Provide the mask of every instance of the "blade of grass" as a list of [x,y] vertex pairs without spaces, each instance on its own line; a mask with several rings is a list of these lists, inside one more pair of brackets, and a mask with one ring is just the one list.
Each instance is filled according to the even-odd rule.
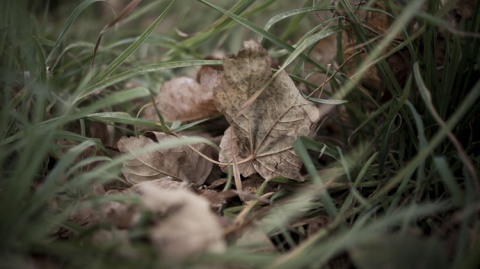
[[[441,128],[439,132],[430,141],[430,142],[425,149],[421,151],[408,163],[406,167],[401,170],[383,187],[376,192],[375,195],[367,200],[367,205],[374,205],[376,200],[377,202],[381,196],[383,197],[406,176],[414,171],[418,167],[419,163],[427,157],[445,138],[450,130],[462,119],[463,115],[467,112],[480,96],[480,83],[478,81],[455,112],[446,123],[445,127]],[[301,253],[311,253],[310,251],[317,241],[325,237],[332,228],[336,227],[346,219],[349,216],[361,210],[364,206],[361,206],[353,211],[341,215],[337,218],[325,229],[320,231],[289,254],[278,259],[273,265],[274,267],[281,265],[287,268],[297,262],[305,259],[297,259],[297,255]],[[319,254],[316,252],[317,258]]]
[[64,37],[66,33],[70,28],[79,15],[87,8],[91,5],[96,2],[105,2],[105,0],[85,0],[77,7],[75,9],[71,14],[62,29],[59,36],[56,41],[55,44],[46,59],[48,62],[60,45],[60,43]]
[[[408,4],[392,26],[388,30],[387,34],[362,62],[358,68],[356,73],[351,76],[351,78],[357,77],[359,80],[368,69],[368,67],[382,52],[382,48],[386,48],[390,44],[409,22],[420,8],[423,3],[423,0],[418,1],[414,1]],[[353,89],[355,85],[352,80],[347,80],[344,86],[342,91],[339,91],[334,95],[333,99],[342,99]],[[326,115],[333,107],[323,106],[325,107],[320,109],[322,115]]]
[[[123,112],[100,112],[96,113],[89,114],[85,116],[87,119],[113,125],[117,123],[122,124],[130,124],[130,125],[146,127],[158,129],[162,126],[155,120],[144,119],[132,117],[129,113]],[[164,123],[168,126],[172,125],[169,123]]]
[[[293,52],[295,49],[289,45],[284,42],[274,35],[264,30],[256,25],[245,19],[222,8],[203,0],[197,0],[212,8],[233,19],[249,29],[269,40],[281,48],[285,49],[289,52]],[[320,70],[325,72],[325,68],[320,65],[315,61],[311,59],[308,56],[301,54],[298,56],[300,57]]]
[[367,223],[373,212],[368,213],[363,217],[363,221],[356,222],[354,228],[347,230],[337,232],[335,236],[318,244],[317,243],[327,235],[332,232],[333,228],[337,223],[334,221],[325,228],[320,230],[298,247],[288,253],[277,258],[268,268],[302,268],[315,264],[315,269],[324,266],[332,257],[351,246],[373,237],[376,234],[381,236],[390,228],[402,222],[404,218],[417,219],[431,215],[440,211],[444,211],[449,208],[444,204],[438,203],[436,204],[413,205],[408,208],[400,210],[392,214],[387,215],[371,220],[371,223]]
[[[72,108],[67,109],[67,111],[63,115],[56,117],[51,118],[47,120],[37,124],[32,127],[37,129],[35,130],[46,129],[51,128],[51,126],[57,126],[79,119],[83,118],[92,113],[102,108],[111,106],[122,103],[139,98],[149,96],[150,94],[148,90],[144,88],[136,88],[125,91],[112,94],[96,102],[89,106],[83,107],[79,111],[75,111],[71,112]],[[11,136],[0,141],[0,145],[5,145],[17,140],[25,138],[27,133],[26,131],[22,131],[12,135]]]
[[317,185],[324,190],[320,193],[320,197],[325,204],[325,208],[329,215],[334,219],[338,214],[338,210],[335,205],[332,199],[328,193],[326,189],[325,184],[320,176],[317,171],[307,151],[307,149],[303,143],[302,138],[298,138],[293,144],[293,148],[298,156],[302,161],[306,168],[309,174],[312,178],[312,182]]
[[[178,44],[180,47],[189,48],[194,48],[198,46],[204,42],[204,41],[209,39],[216,35],[220,31],[222,30],[231,22],[231,18],[228,16],[223,16],[213,23],[211,26],[192,37]],[[256,1],[254,0],[242,0],[236,2],[232,7],[228,13],[235,14],[240,14],[244,11]]]
[[[290,10],[276,15],[269,20],[264,27],[263,30],[267,31],[275,24],[287,18],[298,15],[310,12],[323,11],[327,11],[335,10],[335,7],[331,6],[316,6],[312,7],[305,7],[297,9]],[[261,34],[257,40],[259,44],[262,42],[263,37]]]
[[447,161],[445,157],[434,157],[434,163],[440,177],[447,187],[451,194],[453,202],[456,206],[461,207],[464,202],[464,195],[461,189],[458,185],[455,178],[452,173],[450,169]]
[[[435,120],[439,125],[442,129],[446,128],[446,124],[437,112],[433,104],[430,92],[424,83],[421,74],[418,61],[414,65],[414,73],[415,79],[421,95],[428,109],[432,115]],[[459,156],[473,179],[474,184],[477,190],[480,191],[480,184],[477,173],[476,169],[461,144],[449,129],[447,135],[449,139],[456,149]]]
[[[90,84],[94,84],[100,82],[104,80],[109,76],[137,49],[140,45],[144,43],[147,38],[156,28],[164,18],[169,11],[176,0],[172,0],[168,5],[152,24],[137,38],[137,40],[133,43],[124,51],[102,71],[94,77],[91,80]],[[81,95],[88,94],[87,90],[82,91]]]
[[219,65],[223,62],[219,60],[187,60],[185,61],[177,61],[160,63],[156,64],[152,64],[135,68],[112,76],[96,83],[92,83],[84,89],[77,95],[73,101],[74,105],[79,102],[94,92],[98,90],[115,84],[137,76],[143,75],[148,73],[157,72],[165,69],[174,68],[189,67],[207,65]]
[[404,176],[410,173],[417,168],[420,163],[433,152],[435,148],[439,146],[442,141],[446,138],[448,134],[458,123],[473,105],[480,96],[480,82],[477,82],[470,92],[467,95],[463,101],[456,110],[447,121],[446,123],[436,134],[429,142],[423,150],[419,151],[417,155],[401,170],[382,188],[376,193],[375,197],[372,197],[371,202],[386,194],[402,180]]
[[133,9],[139,4],[141,0],[131,0],[129,4],[126,6],[124,8],[120,13],[118,16],[117,16],[111,21],[106,25],[104,27],[101,31],[97,39],[94,49],[93,54],[93,58],[91,64],[92,68],[93,67],[96,54],[103,36],[105,32],[107,32],[110,28],[114,26],[118,23]]

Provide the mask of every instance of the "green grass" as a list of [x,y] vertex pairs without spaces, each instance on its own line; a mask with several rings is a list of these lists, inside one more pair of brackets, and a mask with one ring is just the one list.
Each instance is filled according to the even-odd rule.
[[[149,268],[164,265],[145,238],[148,216],[128,233],[135,257],[123,255],[125,246],[114,240],[105,244],[92,244],[90,239],[95,231],[104,228],[106,224],[85,228],[66,219],[80,209],[114,200],[137,205],[138,199],[118,196],[100,197],[92,195],[94,185],[126,186],[119,169],[128,156],[118,156],[107,141],[109,136],[95,134],[96,128],[112,127],[111,138],[140,134],[143,126],[161,132],[218,129],[213,121],[189,124],[165,123],[172,129],[162,128],[154,121],[137,118],[137,112],[157,92],[163,82],[201,65],[221,65],[221,61],[204,59],[219,48],[231,54],[241,48],[244,40],[258,39],[278,61],[279,69],[285,69],[294,80],[312,90],[323,81],[309,81],[307,74],[319,73],[333,76],[320,98],[314,98],[328,115],[314,139],[301,137],[292,145],[304,164],[308,179],[302,184],[283,179],[273,179],[282,189],[271,197],[268,205],[259,203],[251,209],[246,226],[260,227],[277,247],[275,252],[255,252],[248,246],[230,244],[225,253],[203,255],[184,262],[183,267],[242,264],[249,268],[342,268],[352,262],[356,268],[375,268],[386,259],[395,268],[410,268],[414,262],[425,262],[425,268],[479,268],[479,198],[480,136],[479,126],[480,68],[480,5],[476,5],[469,20],[461,20],[455,27],[447,17],[451,8],[441,6],[439,0],[417,1],[385,1],[390,24],[388,31],[373,38],[365,22],[357,18],[358,7],[344,0],[331,7],[330,1],[304,2],[240,0],[234,3],[223,1],[144,1],[119,24],[105,33],[92,66],[94,46],[100,31],[114,16],[103,1],[85,1],[49,8],[41,1],[3,1],[0,13],[0,217],[0,258],[5,268],[24,268],[36,263],[39,267],[68,268]],[[381,81],[378,88],[354,82],[346,72],[341,45],[334,60],[340,70],[320,64],[315,55],[315,45],[332,34],[341,42],[345,28],[354,34],[358,44],[369,56],[357,60],[356,81],[375,67]],[[408,53],[406,79],[398,81],[387,58],[397,52]],[[209,141],[193,137],[181,139],[176,143],[159,143],[156,149]],[[233,203],[222,209],[221,215],[235,218],[246,206]],[[52,232],[60,226],[76,235],[71,239],[59,238]],[[370,1],[359,9],[379,12]],[[335,17],[322,20],[317,15],[330,16],[335,9],[343,11]],[[176,33],[175,27],[190,35],[183,38]],[[430,5],[427,11],[420,8],[424,1]],[[415,32],[409,30],[414,21],[418,24]],[[404,40],[395,40],[400,33]]]

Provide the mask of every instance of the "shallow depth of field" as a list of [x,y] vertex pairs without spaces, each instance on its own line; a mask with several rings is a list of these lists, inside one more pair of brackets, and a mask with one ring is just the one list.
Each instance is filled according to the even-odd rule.
[[100,0],[66,1],[6,0],[0,4],[0,268],[473,268],[480,268],[480,79],[480,5],[475,0],[344,0],[294,1],[216,0],[206,1]]

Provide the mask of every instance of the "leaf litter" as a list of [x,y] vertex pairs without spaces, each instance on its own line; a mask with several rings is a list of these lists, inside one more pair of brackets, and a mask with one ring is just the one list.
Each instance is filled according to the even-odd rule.
[[195,144],[190,146],[195,149],[185,146],[166,149],[162,149],[152,152],[138,155],[134,152],[152,144],[160,142],[166,143],[170,140],[178,139],[176,137],[156,132],[148,132],[149,137],[145,136],[133,137],[122,137],[118,142],[118,148],[123,153],[131,153],[135,156],[131,160],[124,162],[122,171],[126,179],[129,183],[134,184],[144,181],[162,178],[167,175],[180,181],[192,182],[198,185],[203,184],[209,175],[212,169],[212,163],[202,157],[194,151],[194,149],[206,155],[211,157],[212,148],[204,144]]
[[[271,61],[266,50],[253,41],[246,41],[244,49],[235,56],[226,57],[223,72],[209,67],[202,67],[196,80],[186,77],[174,78],[163,85],[155,100],[157,108],[167,121],[190,122],[217,116],[221,112],[230,124],[220,142],[219,162],[225,173],[227,166],[233,165],[235,172],[244,175],[244,191],[256,193],[264,181],[279,177],[301,181],[303,177],[300,171],[302,163],[292,148],[292,143],[300,136],[312,137],[320,119],[320,113],[314,104],[304,99],[286,72],[282,71],[273,76],[270,68]],[[122,137],[118,143],[119,150],[123,153],[132,153],[135,157],[123,163],[123,173],[127,182],[134,186],[123,190],[111,190],[105,193],[105,197],[112,195],[139,198],[139,203],[121,202],[114,200],[102,204],[99,210],[92,206],[73,214],[69,220],[73,223],[88,227],[102,223],[108,223],[112,229],[99,229],[92,238],[100,243],[118,238],[128,247],[132,236],[131,231],[140,223],[141,215],[146,212],[153,216],[148,225],[148,238],[159,255],[168,259],[179,260],[195,256],[203,252],[221,253],[226,250],[225,229],[222,218],[212,212],[212,208],[220,210],[231,196],[231,192],[223,191],[221,196],[216,188],[228,183],[225,178],[213,182],[223,182],[217,186],[208,182],[214,164],[197,153],[212,159],[212,148],[202,144],[198,144],[157,151],[147,154],[135,155],[136,151],[155,143],[164,142],[177,137],[160,133],[148,132],[138,137]],[[385,252],[383,256],[396,255],[398,249],[408,249],[420,245],[418,250],[430,248],[432,244],[419,245],[422,242],[404,240],[399,242],[409,247],[391,245],[394,239],[382,240],[352,246],[348,251],[358,268],[384,267],[390,265],[382,260],[375,260],[375,251],[369,252],[364,250],[372,249]],[[243,233],[234,234],[237,238],[236,245],[250,245],[254,240],[262,243],[262,252],[276,252],[270,239],[259,226],[249,225]],[[309,227],[306,233],[309,237],[323,229],[330,220],[316,217],[302,221],[297,220],[296,225]],[[383,33],[388,27],[386,15],[373,16],[369,13],[361,13],[366,25],[370,27],[386,25],[385,29],[374,29],[374,34]],[[348,59],[363,47],[356,46],[356,40],[344,38],[344,58]],[[436,250],[426,257],[417,257],[421,264],[426,261],[441,265],[446,263],[431,258],[443,254]],[[156,109],[149,106],[144,117],[157,119]],[[380,83],[379,76],[374,72],[362,79],[372,78],[373,84]],[[353,74],[357,66],[346,61],[347,73]],[[402,61],[391,56],[386,59],[390,66]],[[471,9],[458,9],[459,14],[468,18]],[[243,200],[251,210],[259,200],[251,201]],[[412,255],[405,255],[404,262]],[[402,66],[398,65],[399,71],[404,71]],[[397,69],[393,73],[398,77]],[[131,247],[127,251],[136,251]]]
[[193,255],[206,251],[216,253],[224,251],[226,247],[221,225],[217,217],[210,209],[209,202],[205,199],[185,189],[167,190],[155,186],[147,185],[143,185],[140,189],[142,197],[142,204],[149,210],[166,217],[157,222],[150,230],[149,235],[158,251],[165,257],[176,259],[191,257]]
[[122,191],[111,191],[106,193],[105,197],[113,195],[133,198],[137,195],[140,199],[140,203],[132,204],[124,202],[111,201],[104,203],[98,210],[93,206],[81,210],[70,217],[71,222],[87,227],[91,227],[102,222],[116,228],[112,230],[104,229],[97,231],[93,238],[101,244],[103,240],[120,235],[125,244],[129,245],[128,231],[139,225],[142,218],[142,214],[149,213],[152,217],[149,223],[148,236],[158,254],[174,262],[197,255],[206,251],[217,253],[224,251],[226,244],[223,234],[222,224],[219,216],[213,213],[210,207],[210,202],[205,198],[189,190],[187,185],[173,184],[174,181],[167,177],[159,180],[142,182]]
[[[283,70],[273,77],[271,70],[271,60],[266,50],[254,41],[245,41],[245,48],[236,55],[224,59],[224,70],[216,70],[210,67],[203,67],[197,75],[198,81],[185,77],[175,78],[165,83],[156,98],[157,108],[166,121],[188,122],[211,117],[221,112],[230,125],[221,139],[212,140],[220,143],[219,162],[211,160],[217,155],[211,146],[201,143],[165,149],[140,154],[136,152],[157,143],[167,143],[180,139],[180,135],[148,131],[137,137],[121,137],[117,144],[119,152],[131,154],[131,158],[123,162],[122,174],[131,187],[123,190],[110,190],[105,193],[106,197],[139,197],[139,204],[116,200],[107,202],[98,209],[91,207],[73,214],[69,221],[87,227],[101,223],[110,224],[115,230],[101,229],[95,238],[101,241],[119,235],[127,247],[130,241],[128,234],[139,222],[143,211],[149,212],[154,218],[148,227],[148,238],[159,254],[175,261],[191,257],[206,251],[217,253],[224,251],[226,247],[225,234],[240,239],[237,244],[244,244],[245,237],[256,237],[269,251],[275,251],[267,235],[257,228],[237,224],[246,223],[244,219],[256,204],[269,201],[255,196],[260,189],[269,197],[276,191],[270,184],[264,186],[263,181],[278,177],[302,181],[301,169],[302,163],[292,148],[292,142],[300,136],[312,137],[321,115],[315,104],[304,99],[287,73]],[[224,173],[233,163],[235,172],[244,176],[245,191],[237,186],[237,191],[218,189],[228,184],[226,178],[211,177],[214,166],[217,170],[219,163]],[[233,222],[215,214],[212,209],[220,211],[235,196],[241,197],[240,203],[249,203]],[[144,116],[155,118],[156,109],[150,106]]]

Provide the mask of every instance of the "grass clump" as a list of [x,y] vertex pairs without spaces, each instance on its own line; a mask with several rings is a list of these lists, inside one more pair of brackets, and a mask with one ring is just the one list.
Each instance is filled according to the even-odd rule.
[[[198,66],[222,64],[219,60],[205,60],[217,49],[237,52],[244,40],[257,39],[298,84],[306,97],[318,103],[324,118],[314,139],[301,137],[292,145],[305,166],[306,182],[298,183],[281,178],[272,180],[280,187],[264,204],[228,204],[220,210],[220,215],[234,219],[245,213],[241,227],[234,227],[227,235],[255,226],[266,235],[274,250],[253,252],[251,246],[231,243],[222,254],[205,254],[185,262],[184,267],[241,265],[250,268],[399,268],[422,265],[426,268],[478,268],[480,184],[478,174],[480,158],[479,129],[480,6],[474,1],[364,1],[305,1],[301,3],[243,0],[231,5],[222,1],[146,1],[131,10],[121,22],[105,33],[93,63],[95,43],[103,26],[115,19],[114,8],[101,1],[86,0],[75,4],[50,1],[4,1],[1,11],[0,86],[0,217],[0,256],[6,267],[121,267],[128,268],[166,266],[145,237],[151,216],[146,213],[128,235],[128,247],[119,237],[102,244],[91,243],[95,232],[109,226],[103,223],[88,228],[71,221],[70,215],[90,206],[113,201],[134,205],[140,204],[138,199],[119,196],[98,196],[96,186],[124,189],[127,185],[121,174],[122,157],[115,149],[119,136],[140,134],[143,127],[159,131],[208,130],[223,134],[221,119],[184,125],[143,119],[136,116],[141,107],[149,102],[164,82]],[[189,143],[201,141],[184,139],[178,143]],[[334,46],[333,54],[325,52]]]

